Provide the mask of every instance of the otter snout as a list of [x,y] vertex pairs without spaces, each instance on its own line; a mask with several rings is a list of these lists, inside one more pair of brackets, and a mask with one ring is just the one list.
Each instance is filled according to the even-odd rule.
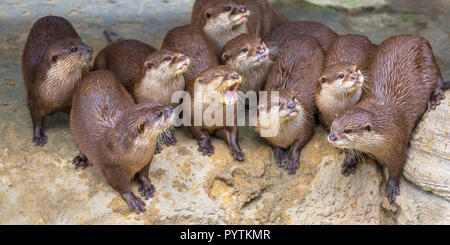
[[182,61],[186,60],[187,57],[185,56],[181,56],[180,55],[179,60]]
[[233,79],[235,79],[233,80],[239,79],[240,75],[239,77],[239,74],[235,73],[237,74],[234,74],[230,77]]
[[265,53],[266,51],[264,47],[259,47],[256,52],[257,52],[257,54],[261,55]]
[[245,7],[240,7],[239,9],[239,13],[245,13],[247,11]]
[[336,142],[338,139],[334,133],[330,133],[328,137],[328,140],[331,142]]
[[351,77],[352,80],[357,80],[355,81],[359,80],[360,77],[359,74],[353,74]]

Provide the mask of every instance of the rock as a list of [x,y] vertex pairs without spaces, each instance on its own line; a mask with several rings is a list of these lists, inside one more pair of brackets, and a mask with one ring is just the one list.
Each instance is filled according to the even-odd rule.
[[313,4],[325,6],[354,12],[354,11],[367,10],[371,10],[380,8],[386,5],[386,0],[356,0],[358,1],[352,0],[305,0]]
[[446,97],[436,109],[425,114],[421,122],[418,124],[410,142],[408,160],[404,168],[403,174],[407,179],[424,190],[432,192],[450,201],[450,137],[449,133],[450,109],[450,91],[446,91]]

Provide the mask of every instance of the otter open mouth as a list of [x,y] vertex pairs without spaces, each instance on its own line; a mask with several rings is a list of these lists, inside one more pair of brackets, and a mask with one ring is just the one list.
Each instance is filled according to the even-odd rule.
[[246,21],[247,23],[248,18],[248,15],[246,14],[242,15],[239,18],[234,21],[234,25],[237,26],[244,24]]
[[225,94],[226,104],[236,104],[237,102],[237,96],[236,92],[239,84],[238,85],[237,83],[233,85],[227,88],[226,87]]
[[183,70],[187,69],[188,65],[188,62],[184,62],[179,68],[179,70]]

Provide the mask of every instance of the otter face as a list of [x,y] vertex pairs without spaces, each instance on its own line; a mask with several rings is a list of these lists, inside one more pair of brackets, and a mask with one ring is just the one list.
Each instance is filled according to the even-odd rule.
[[55,43],[47,50],[47,56],[51,64],[59,64],[63,63],[68,65],[70,64],[76,67],[83,66],[87,66],[93,56],[93,49],[78,39],[67,38],[59,41]]
[[129,128],[133,128],[139,137],[149,139],[157,136],[169,128],[173,123],[175,118],[175,114],[172,107],[152,104],[141,104],[132,109],[129,115]]
[[200,74],[196,81],[202,83],[203,87],[203,101],[211,102],[217,98],[220,98],[222,103],[228,105],[236,104],[238,100],[236,92],[239,86],[242,81],[242,77],[233,69],[229,66],[217,66],[206,70]]
[[186,56],[180,53],[177,53],[166,50],[161,50],[153,53],[146,58],[143,69],[145,69],[145,75],[151,75],[153,79],[155,77],[170,81],[171,79],[180,75],[184,73],[188,68],[190,61]]
[[279,122],[285,122],[290,121],[296,118],[302,114],[302,108],[300,103],[295,97],[292,92],[287,91],[283,90],[279,92],[279,101],[270,102],[267,106],[267,110],[265,110],[264,105],[260,102],[258,108],[261,113],[261,118],[266,118],[275,116],[274,113],[278,112]]
[[364,81],[364,77],[361,72],[361,71],[357,69],[357,66],[351,63],[339,63],[325,69],[320,79],[321,88],[340,95],[344,94],[351,93],[362,88]]
[[374,115],[371,112],[356,108],[349,111],[344,114],[333,121],[328,138],[329,142],[336,147],[341,148],[348,148],[370,153],[378,145],[382,144],[383,136],[377,132],[372,123]]
[[251,34],[242,34],[237,37],[227,42],[228,43],[224,46],[224,50],[221,58],[226,64],[230,65],[235,68],[239,67],[244,69],[246,68],[260,65],[267,61],[269,57],[269,50],[261,38]]
[[210,30],[218,29],[229,30],[237,27],[247,22],[250,12],[243,6],[237,4],[230,0],[226,0],[224,1],[217,1],[217,4],[204,10],[203,12],[204,24],[204,29],[212,29]]

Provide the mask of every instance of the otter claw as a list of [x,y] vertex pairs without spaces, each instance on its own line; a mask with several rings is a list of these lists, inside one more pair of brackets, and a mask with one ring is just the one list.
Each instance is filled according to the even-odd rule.
[[275,161],[278,167],[283,167],[284,165],[285,160],[286,156],[285,152],[282,149],[278,148],[274,148],[273,151],[274,151],[274,155]]
[[144,201],[140,198],[136,196],[135,196],[133,192],[130,192],[122,194],[122,198],[126,201],[128,205],[131,210],[136,212],[137,213],[146,211],[145,206],[146,205]]
[[153,197],[154,196],[155,188],[148,179],[147,181],[143,182],[140,183],[138,187],[138,191],[140,192],[141,196],[145,198],[145,200],[149,200],[148,199]]
[[159,142],[157,142],[156,145],[154,155],[161,153],[162,149],[163,149]]
[[400,195],[400,191],[399,186],[394,182],[396,181],[389,180],[386,186],[386,196],[388,199],[390,204],[391,204],[395,201],[395,197],[396,195]]
[[80,168],[84,169],[90,165],[90,163],[87,158],[84,154],[80,152],[73,160],[72,162],[76,169]]
[[36,127],[34,130],[34,134],[32,140],[35,144],[35,146],[44,146],[47,142],[47,137],[44,133],[42,129],[40,127]]
[[286,158],[283,162],[285,163],[285,167],[288,171],[288,174],[291,175],[295,174],[297,169],[299,168],[299,162],[297,158],[297,160],[289,159],[291,158]]
[[211,143],[211,141],[207,138],[205,139],[201,139],[203,140],[198,141],[198,151],[205,155],[211,156],[214,152],[214,147]]
[[344,176],[348,177],[349,175],[354,173],[356,169],[357,165],[357,161],[356,156],[352,153],[347,153],[346,156],[346,158],[342,164],[341,168],[341,172]]
[[231,153],[236,160],[243,161],[245,159],[245,155],[243,151],[239,149],[235,148],[231,149],[230,148]]

